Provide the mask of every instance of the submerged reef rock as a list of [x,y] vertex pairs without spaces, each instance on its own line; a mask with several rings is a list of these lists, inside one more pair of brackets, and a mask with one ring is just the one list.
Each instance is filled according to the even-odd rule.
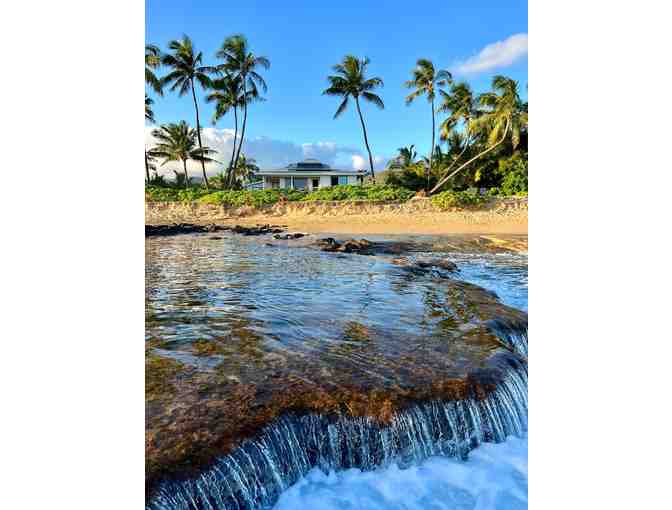
[[180,224],[158,225],[145,225],[145,237],[178,235],[179,234],[208,233],[227,231],[248,236],[252,236],[268,234],[279,234],[283,232],[282,228],[276,225],[258,225],[251,227],[236,225],[232,227],[224,225],[210,224],[201,225],[186,223],[178,223]]
[[[521,430],[527,411],[527,314],[502,304],[492,292],[462,281],[441,279],[441,314],[432,330],[397,330],[355,323],[344,325],[341,340],[314,338],[290,345],[266,340],[250,329],[233,329],[226,340],[205,340],[193,343],[190,351],[170,351],[158,340],[149,339],[146,349],[146,465],[148,508],[256,508],[271,505],[281,491],[314,466],[338,469],[352,467],[368,469],[394,459],[408,461],[437,453],[463,456],[481,441],[498,441]],[[363,249],[375,250],[375,243],[357,244]],[[321,239],[326,246],[347,244]]]

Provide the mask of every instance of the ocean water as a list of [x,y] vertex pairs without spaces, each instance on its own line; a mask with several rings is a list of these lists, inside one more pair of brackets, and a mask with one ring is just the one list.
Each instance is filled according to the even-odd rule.
[[[497,444],[484,443],[470,453],[467,461],[439,456],[430,457],[418,465],[402,470],[395,464],[369,472],[354,469],[326,474],[316,468],[283,493],[275,506],[274,510],[297,510],[301,509],[322,510],[368,509],[375,510],[509,510],[526,509],[528,504],[528,448],[527,433],[520,437],[509,436],[505,442]],[[503,303],[527,311],[527,256],[516,254],[461,254],[451,254],[450,259],[456,262],[460,270],[459,278],[496,292]]]

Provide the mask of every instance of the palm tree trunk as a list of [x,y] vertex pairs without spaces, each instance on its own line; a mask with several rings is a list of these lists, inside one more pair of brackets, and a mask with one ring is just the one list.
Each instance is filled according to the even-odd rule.
[[447,176],[442,179],[430,192],[430,194],[434,193],[438,189],[447,181],[472,162],[491,151],[498,146],[505,140],[510,124],[510,120],[508,120],[502,137],[497,143],[492,146],[471,159],[462,165],[453,172]]
[[447,174],[457,163],[464,154],[469,147],[470,135],[468,131],[467,132],[467,137],[465,141],[465,145],[463,149],[445,171],[444,174]]
[[429,188],[429,181],[432,169],[433,163],[434,152],[435,138],[435,115],[434,98],[433,96],[431,101],[432,119],[432,139],[430,151],[429,164],[429,168],[427,172],[427,188]]
[[237,140],[238,125],[237,116],[237,106],[234,105],[234,138],[232,152],[228,169],[225,182],[224,184],[227,188],[231,179],[231,175],[233,167],[236,150]]
[[369,158],[370,168],[372,176],[373,183],[375,184],[375,175],[373,166],[373,162],[371,152],[368,141],[367,133],[365,125],[359,104],[358,97],[355,97],[355,100],[359,116],[363,131],[365,144],[366,146]]
[[231,184],[233,184],[233,176],[237,168],[238,162],[240,155],[244,139],[246,127],[247,115],[247,106],[248,100],[246,94],[246,85],[245,78],[243,78],[243,96],[244,104],[243,102],[244,112],[243,121],[242,125],[241,138],[236,156],[234,163],[233,170],[231,176]]
[[[194,104],[195,108],[196,116],[196,120],[197,134],[199,146],[200,151],[202,156],[202,145],[200,129],[200,122],[198,106],[195,91],[195,85],[192,77],[191,82],[191,87]],[[209,189],[209,185],[207,177],[205,170],[204,162],[205,161],[201,160],[202,171],[206,189]]]
[[188,189],[188,180],[187,163],[187,159],[183,160],[184,175],[185,183],[185,189]]
[[148,184],[150,180],[149,169],[149,165],[148,161],[146,147],[145,149],[145,163],[146,177],[146,181]]

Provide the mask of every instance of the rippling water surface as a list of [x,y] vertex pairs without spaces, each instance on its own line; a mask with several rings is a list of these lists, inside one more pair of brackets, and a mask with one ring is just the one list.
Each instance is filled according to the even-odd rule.
[[[263,239],[229,236],[214,240],[205,234],[146,239],[146,339],[160,342],[158,352],[207,369],[213,359],[194,356],[189,347],[200,340],[226,341],[235,335],[237,349],[255,349],[262,343],[265,350],[305,349],[316,342],[358,343],[367,330],[398,338],[436,335],[439,330],[452,328],[451,316],[455,313],[440,290],[441,279],[451,276],[438,270],[429,278],[421,278],[391,263],[393,257],[326,253],[291,245],[267,246]],[[435,456],[410,469],[401,470],[394,465],[365,474],[355,469],[326,475],[315,469],[283,494],[276,509],[390,508],[527,508],[527,438],[512,438],[498,445],[484,444],[471,453],[467,462]],[[461,272],[452,276],[494,291],[503,303],[527,311],[527,255],[420,251],[409,255],[410,259],[421,256],[444,257],[456,262]]]

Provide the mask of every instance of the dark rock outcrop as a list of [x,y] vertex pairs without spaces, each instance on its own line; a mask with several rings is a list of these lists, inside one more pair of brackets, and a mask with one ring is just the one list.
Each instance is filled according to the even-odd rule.
[[366,255],[370,255],[375,253],[375,244],[365,239],[356,240],[352,239],[346,240],[342,242],[338,242],[333,238],[326,238],[318,240],[313,244],[323,251],[332,252],[355,253]]
[[210,233],[230,230],[231,227],[213,224],[201,225],[185,223],[177,223],[179,224],[161,225],[145,225],[145,237],[160,236],[165,236],[181,234],[204,233]]
[[283,232],[283,229],[276,225],[259,225],[248,227],[237,225],[231,227],[226,225],[208,224],[203,225],[184,223],[164,225],[145,225],[145,237],[178,235],[179,234],[208,233],[227,231],[247,236],[252,236],[270,234],[279,234]]
[[281,234],[277,233],[273,235],[274,239],[283,240],[289,240],[298,239],[303,237],[307,234],[301,233],[291,233]]

